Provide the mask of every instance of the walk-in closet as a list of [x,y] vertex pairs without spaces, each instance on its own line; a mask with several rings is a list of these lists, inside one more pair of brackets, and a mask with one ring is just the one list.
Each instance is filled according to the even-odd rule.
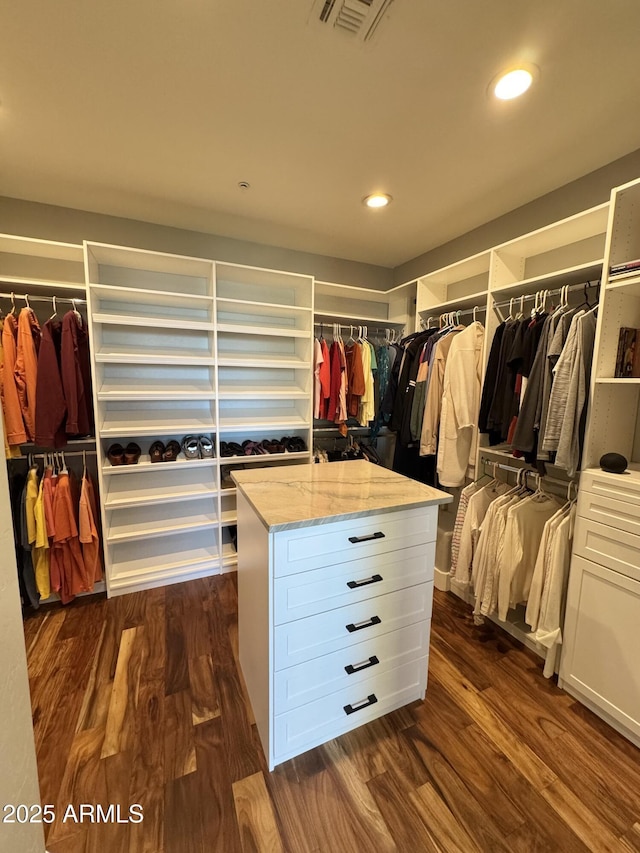
[[640,157],[635,107],[640,91],[635,59],[640,8],[583,4],[414,4],[401,0],[319,0],[193,4],[33,2],[7,5],[0,29],[0,408],[4,456],[0,479],[0,853],[538,853],[639,853],[640,845]]

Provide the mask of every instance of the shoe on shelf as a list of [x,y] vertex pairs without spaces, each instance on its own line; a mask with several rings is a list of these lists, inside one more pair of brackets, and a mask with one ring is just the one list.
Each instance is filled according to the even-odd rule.
[[149,449],[149,454],[151,463],[155,463],[164,461],[165,445],[160,441],[154,441],[151,445]]
[[186,459],[195,459],[200,458],[200,454],[199,437],[192,435],[188,435],[182,441],[182,450]]
[[229,451],[228,456],[244,456],[245,452],[243,446],[236,442],[229,442],[227,445]]
[[108,448],[107,452],[107,456],[112,466],[121,465],[125,464],[125,451],[121,444],[115,443]]
[[170,440],[167,444],[163,456],[163,461],[176,461],[177,457],[181,450],[179,442],[175,440]]
[[279,454],[285,452],[285,448],[283,444],[275,440],[263,440],[262,445],[268,453],[273,454]]
[[200,458],[214,458],[214,446],[210,437],[205,435],[201,435],[197,437],[199,453]]
[[124,451],[124,463],[128,465],[133,464],[137,464],[141,454],[141,449],[139,445],[134,442],[130,442],[127,446]]

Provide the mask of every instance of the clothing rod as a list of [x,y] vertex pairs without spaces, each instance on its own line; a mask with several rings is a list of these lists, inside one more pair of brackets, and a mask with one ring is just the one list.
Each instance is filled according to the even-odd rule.
[[28,461],[29,456],[33,459],[43,459],[47,456],[51,456],[57,454],[61,454],[66,459],[72,457],[82,457],[86,455],[97,455],[97,452],[94,448],[81,451],[72,451],[56,450],[45,453],[28,453],[19,457],[8,457],[7,462],[16,461]]
[[396,323],[390,323],[389,327],[379,326],[373,326],[367,323],[341,324],[325,321],[314,321],[314,327],[337,327],[345,330],[350,329],[352,330],[360,327],[365,328],[369,331],[378,332],[384,332],[387,328],[391,331],[397,331],[402,324]]
[[[486,305],[472,307],[458,310],[453,309],[441,311],[436,307],[432,309],[425,309],[419,312],[422,317],[428,315],[433,317],[437,317],[447,313],[452,313],[456,315],[460,313],[461,315],[472,314],[474,310],[479,311],[487,311]],[[494,302],[492,308],[509,307],[512,303],[515,304],[521,300],[525,301],[534,300],[537,294],[544,292],[544,288],[533,293],[515,296],[503,302]],[[597,283],[587,282],[566,286],[570,292],[589,287],[596,287],[600,286],[600,280]],[[563,287],[545,291],[548,297],[562,294]]]
[[495,462],[485,457],[481,457],[481,463],[486,466],[494,467],[498,469],[516,473],[524,472],[525,476],[530,475],[535,475],[539,476],[547,482],[563,486],[566,486],[570,483],[575,483],[575,478],[567,478],[567,480],[562,480],[546,475],[541,475],[536,470],[529,468],[519,468],[514,466],[510,466],[503,463]]
[[0,298],[13,299],[21,300],[26,302],[27,300],[32,301],[44,302],[52,304],[54,297],[56,302],[63,302],[71,304],[86,304],[86,300],[80,298],[58,297],[53,294],[50,296],[44,296],[14,293],[0,293]]

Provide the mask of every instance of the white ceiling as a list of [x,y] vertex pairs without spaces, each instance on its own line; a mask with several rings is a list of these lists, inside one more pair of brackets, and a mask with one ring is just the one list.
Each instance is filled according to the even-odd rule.
[[[0,194],[183,227],[392,267],[640,147],[639,3],[634,0],[490,0],[396,0],[373,41],[364,46],[338,32],[308,23],[313,0],[0,0]],[[519,101],[499,103],[486,95],[489,82],[503,68],[523,59],[541,68],[536,86]],[[371,190],[389,191],[395,200],[386,211],[368,211],[360,199]],[[242,179],[251,183],[249,192],[236,187]]]

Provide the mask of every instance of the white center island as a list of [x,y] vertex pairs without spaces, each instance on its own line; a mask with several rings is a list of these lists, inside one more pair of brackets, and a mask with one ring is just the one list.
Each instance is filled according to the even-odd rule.
[[426,689],[438,505],[452,501],[451,495],[365,461],[347,461],[327,464],[293,465],[233,472],[238,491],[238,604],[240,661],[269,768],[425,695]]

